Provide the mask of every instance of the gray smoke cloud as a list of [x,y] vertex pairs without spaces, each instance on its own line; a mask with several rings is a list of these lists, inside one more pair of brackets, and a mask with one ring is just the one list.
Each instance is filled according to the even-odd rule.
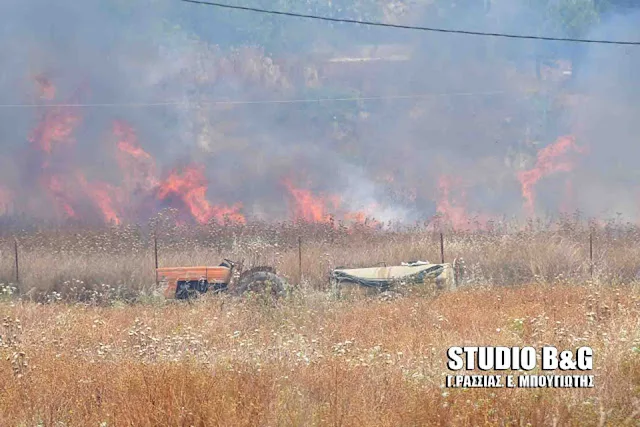
[[[585,49],[582,59],[582,67],[575,83],[575,91],[583,96],[569,111],[569,118],[578,137],[590,150],[577,173],[576,181],[581,183],[581,190],[577,197],[577,202],[593,215],[613,215],[620,212],[627,218],[636,219],[640,212],[637,164],[640,148],[637,143],[640,132],[640,123],[633,118],[639,116],[640,80],[636,71],[640,65],[640,49],[633,47],[596,45]],[[624,40],[640,40],[640,13],[636,12],[624,15],[612,16],[590,35],[595,38],[610,38]]]
[[[577,144],[588,148],[588,154],[572,155],[573,169],[542,177],[534,186],[536,214],[578,209],[592,216],[606,216],[620,212],[634,219],[638,215],[637,120],[640,91],[636,70],[640,64],[640,48],[476,37],[334,24],[280,17],[265,17],[166,0],[97,2],[4,0],[0,6],[1,104],[81,103],[86,104],[153,104],[157,105],[99,106],[69,109],[81,119],[73,134],[74,144],[57,144],[49,157],[49,170],[69,177],[79,170],[91,181],[120,186],[124,175],[115,156],[114,120],[124,120],[134,128],[141,147],[155,159],[160,182],[174,169],[193,163],[203,165],[208,183],[207,198],[214,204],[242,203],[245,216],[271,220],[289,218],[291,197],[283,183],[286,179],[316,195],[338,195],[344,211],[364,210],[382,220],[427,220],[443,208],[442,177],[452,177],[447,204],[460,207],[466,216],[525,216],[518,172],[534,167],[538,151],[564,135],[575,135]],[[496,32],[567,35],[543,23],[543,6],[524,1],[416,2],[371,2],[367,10],[390,22]],[[47,108],[0,108],[0,186],[12,190],[13,213],[53,217],[55,201],[41,183],[43,156],[27,138],[44,118]],[[640,41],[639,14],[613,10],[583,36]],[[98,208],[71,177],[67,193],[81,213],[91,216]],[[210,101],[275,101],[379,96],[385,98],[344,102],[217,104]],[[141,193],[133,199],[150,208],[139,213],[143,218],[164,205]],[[36,76],[43,76],[55,86],[55,99],[44,100]],[[543,66],[536,76],[536,57]],[[185,105],[158,105],[175,101]]]

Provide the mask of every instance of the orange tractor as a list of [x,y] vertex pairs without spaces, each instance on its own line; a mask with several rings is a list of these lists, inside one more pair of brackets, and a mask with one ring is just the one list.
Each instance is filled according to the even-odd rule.
[[285,280],[276,274],[275,270],[271,267],[256,267],[240,273],[235,284],[236,263],[225,258],[219,266],[176,267],[156,268],[157,282],[164,284],[164,296],[169,299],[191,299],[208,292],[219,293],[231,290],[234,294],[239,295],[249,292],[266,293],[276,297],[282,296],[288,290]]

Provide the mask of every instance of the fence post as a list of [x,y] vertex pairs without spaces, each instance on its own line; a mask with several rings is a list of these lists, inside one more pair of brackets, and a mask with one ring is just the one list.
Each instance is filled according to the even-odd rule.
[[302,281],[302,275],[303,277],[302,268],[302,241],[301,236],[298,236],[298,264],[299,269],[298,274],[298,283],[299,285]]
[[441,231],[440,236],[440,247],[441,259],[441,263],[443,263],[443,265],[445,261],[444,254],[444,241],[443,234]]
[[594,268],[593,261],[593,230],[590,231],[589,240],[589,246],[590,266],[590,276],[592,280],[593,278],[593,266]]
[[157,240],[157,236],[154,231],[154,249],[155,273],[155,279],[156,287],[158,284],[158,270],[157,272],[158,266],[158,253]]
[[15,274],[16,284],[20,284],[19,266],[19,262],[18,243],[17,238],[14,238],[14,247],[15,267]]

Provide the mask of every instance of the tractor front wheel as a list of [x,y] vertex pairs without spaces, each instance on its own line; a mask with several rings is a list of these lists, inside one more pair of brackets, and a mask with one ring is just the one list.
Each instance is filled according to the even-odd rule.
[[198,298],[199,294],[198,290],[194,287],[198,286],[196,281],[194,285],[194,282],[180,281],[177,284],[176,299],[183,300],[190,300]]

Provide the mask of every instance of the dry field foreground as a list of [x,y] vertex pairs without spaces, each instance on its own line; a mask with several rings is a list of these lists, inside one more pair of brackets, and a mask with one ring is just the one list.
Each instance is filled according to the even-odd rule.
[[[107,307],[60,303],[42,304],[17,300],[1,303],[0,388],[0,426],[222,425],[302,426],[307,425],[353,426],[480,425],[637,425],[640,421],[640,291],[633,285],[615,287],[535,284],[515,287],[472,287],[436,296],[412,295],[390,300],[378,298],[335,300],[320,292],[309,291],[277,306],[226,297],[206,297],[194,303],[117,304]],[[447,347],[467,344],[516,346],[549,344],[568,349],[586,345],[594,347],[595,389],[443,389]]]

